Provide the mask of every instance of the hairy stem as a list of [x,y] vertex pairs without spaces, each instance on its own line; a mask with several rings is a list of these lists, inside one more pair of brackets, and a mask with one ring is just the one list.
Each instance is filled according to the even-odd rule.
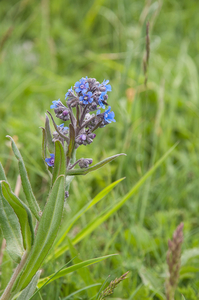
[[23,268],[27,259],[28,255],[28,253],[29,252],[25,251],[19,264],[15,270],[12,277],[11,277],[10,281],[7,286],[3,294],[2,295],[0,300],[9,300],[9,299],[11,292],[12,289],[16,279],[17,279],[17,277]]
[[78,159],[74,164],[69,167],[69,170],[73,169],[75,165],[79,163],[81,160],[82,159]]

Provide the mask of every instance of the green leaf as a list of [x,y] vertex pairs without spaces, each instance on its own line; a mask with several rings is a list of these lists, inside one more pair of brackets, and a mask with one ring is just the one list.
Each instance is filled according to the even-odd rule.
[[31,247],[34,241],[34,232],[32,222],[32,217],[30,212],[28,208],[12,191],[9,185],[6,181],[1,181],[1,185],[2,193],[4,197],[13,209],[19,220],[20,226],[23,239],[23,245],[25,249],[30,250]]
[[5,173],[2,165],[0,161],[0,180],[4,180],[7,181]]
[[139,268],[138,273],[144,285],[148,287],[158,298],[158,299],[162,300],[166,300],[166,299],[165,295],[161,292],[162,287],[162,283],[161,279],[157,276],[156,272],[152,269],[146,268],[145,266],[141,265]]
[[45,125],[45,129],[46,141],[47,147],[50,153],[54,153],[54,142],[52,140],[52,134],[51,132],[49,119],[47,115],[46,116]]
[[66,297],[61,300],[66,300],[74,298],[72,297],[79,293],[85,290],[87,290],[94,287],[101,285],[101,283],[98,283],[94,284],[87,286],[72,293]]
[[193,249],[188,249],[183,252],[181,256],[181,266],[182,266],[186,265],[189,261],[190,260],[195,258],[199,256],[199,248],[191,248]]
[[55,157],[54,168],[53,172],[52,185],[53,185],[57,177],[62,174],[65,174],[66,167],[65,156],[64,149],[60,141],[55,141]]
[[89,167],[85,169],[77,169],[67,170],[67,175],[85,175],[90,172],[94,171],[100,168],[106,164],[110,162],[118,157],[122,155],[127,155],[123,153],[121,153],[116,155],[115,155],[107,158],[91,167]]
[[52,246],[57,234],[61,221],[64,202],[65,192],[64,182],[65,180],[64,175],[60,175],[56,180],[52,188],[46,205],[44,210],[40,221],[35,239],[35,242],[33,246],[23,273],[20,278],[18,284],[19,289],[25,288],[28,284],[41,265],[47,254]]
[[0,184],[0,224],[2,231],[4,237],[6,241],[6,248],[8,253],[13,260],[18,263],[20,260],[24,250],[23,245],[22,238],[19,221],[13,209],[3,196],[2,192],[1,183]]
[[20,295],[17,299],[18,300],[26,300],[30,299],[34,292],[36,288],[37,284],[38,281],[41,273],[41,271],[38,271],[32,279],[31,281],[26,288],[22,291]]
[[60,232],[59,234],[59,238],[57,238],[57,241],[55,247],[58,247],[64,240],[70,230],[77,220],[85,213],[102,199],[119,183],[125,178],[122,178],[112,183],[104,189],[95,197],[87,204],[76,214],[65,224],[63,224],[63,228]]
[[[174,149],[177,145],[178,144],[177,142],[174,146],[169,149],[161,159],[157,161],[155,165],[142,177],[141,178],[135,185],[120,201],[104,211],[104,212],[99,215],[96,219],[92,221],[83,229],[78,234],[72,241],[74,245],[81,240],[86,236],[92,232],[101,224],[105,221],[118,210],[131,198],[133,194],[135,194],[138,190],[144,183],[155,171],[170,154]],[[68,244],[66,243],[61,247],[57,248],[53,253],[54,257],[54,259],[60,256],[67,250],[68,250]]]
[[9,255],[7,250],[5,248],[4,250],[1,248],[3,251],[1,266],[1,290],[4,290],[9,282],[13,272],[13,262]]
[[71,157],[72,159],[73,153],[75,142],[75,130],[72,124],[69,124],[69,132],[70,142],[68,148],[67,154],[67,158],[70,162]]
[[26,198],[28,205],[31,211],[37,219],[38,220],[40,219],[39,214],[40,209],[38,204],[33,193],[30,182],[29,181],[27,173],[23,159],[12,137],[8,136],[7,136],[11,141],[12,148],[15,156],[18,160],[19,172],[21,177],[22,185]]
[[[117,254],[113,254],[109,255],[92,259],[84,261],[80,263],[74,265],[70,267],[66,268],[62,270],[47,283],[49,283],[57,279],[70,273],[80,269],[81,268],[97,263],[102,261]],[[42,286],[49,278],[50,277],[54,275],[52,273],[51,275],[40,280],[39,279],[38,287]]]
[[[0,185],[0,226],[2,230],[3,235],[6,241],[6,246],[7,252],[14,261],[18,263],[20,260],[24,250],[23,245],[22,238],[19,221],[18,218],[13,209],[3,196],[1,186],[1,182]],[[5,173],[2,165],[0,162],[0,180],[3,180],[7,181]]]
[[41,127],[40,127],[42,130],[42,157],[44,161],[47,156],[46,155],[46,145],[47,147],[46,140],[46,132],[45,128]]

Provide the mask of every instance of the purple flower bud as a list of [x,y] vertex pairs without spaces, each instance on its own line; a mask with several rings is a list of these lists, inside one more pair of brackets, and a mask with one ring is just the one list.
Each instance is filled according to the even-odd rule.
[[80,134],[80,139],[83,141],[87,140],[86,139],[86,134],[82,134],[81,136]]
[[90,111],[94,111],[97,110],[97,104],[94,102],[92,102],[90,107]]
[[92,139],[93,139],[97,136],[95,135],[97,134],[92,133],[88,134],[88,137]]
[[99,88],[101,92],[106,92],[106,87],[104,86],[102,86]]
[[67,191],[65,191],[65,198],[68,198],[69,196],[69,192]]
[[80,168],[88,168],[89,165],[92,164],[93,160],[91,159],[86,159],[83,158],[79,161],[78,165],[79,163]]
[[62,113],[64,117],[68,115],[70,113],[66,110],[65,109]]

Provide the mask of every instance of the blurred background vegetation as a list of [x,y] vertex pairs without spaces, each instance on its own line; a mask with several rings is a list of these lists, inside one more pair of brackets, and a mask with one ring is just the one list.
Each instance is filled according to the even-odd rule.
[[[184,221],[184,233],[183,258],[179,286],[175,299],[181,299],[181,293],[188,300],[199,299],[199,192],[198,188],[199,172],[199,136],[198,132],[199,102],[198,70],[199,62],[199,41],[198,34],[199,22],[197,1],[175,0],[108,0],[69,1],[65,0],[19,0],[0,0],[0,118],[1,122],[0,139],[0,159],[14,188],[18,174],[16,161],[12,155],[6,135],[14,136],[24,157],[34,192],[41,205],[45,204],[49,181],[41,155],[41,131],[39,127],[44,126],[45,113],[53,101],[59,98],[64,102],[64,95],[71,86],[82,77],[94,77],[101,82],[109,78],[112,89],[108,100],[115,114],[116,122],[97,132],[97,136],[91,146],[78,148],[77,157],[93,157],[94,164],[108,156],[123,152],[127,154],[99,170],[86,176],[75,178],[71,186],[69,199],[64,218],[70,218],[84,205],[111,182],[122,177],[126,177],[107,197],[88,213],[75,225],[70,233],[70,239],[91,221],[95,219],[106,207],[118,201],[172,145],[179,141],[179,144],[167,160],[145,184],[122,208],[82,241],[75,246],[79,256],[82,260],[117,252],[119,255],[89,268],[90,277],[81,273],[74,273],[52,283],[41,292],[42,299],[64,299],[68,295],[92,283],[104,282],[109,274],[111,280],[130,270],[128,277],[116,290],[113,297],[125,299],[164,299],[164,282],[167,275],[166,261],[167,243],[177,225]],[[73,256],[69,251],[59,258],[44,266],[43,277],[57,270]],[[150,53],[147,75],[143,71],[143,64],[146,54],[146,25],[149,21]],[[69,299],[91,299],[92,292],[84,291]],[[9,275],[11,262],[7,256],[2,266]],[[149,81],[145,87],[146,75]]]

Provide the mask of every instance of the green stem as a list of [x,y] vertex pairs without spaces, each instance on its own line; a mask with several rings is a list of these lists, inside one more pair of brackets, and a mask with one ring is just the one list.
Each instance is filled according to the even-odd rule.
[[23,268],[27,259],[28,255],[28,253],[29,252],[25,251],[19,264],[15,270],[12,277],[11,277],[10,281],[7,286],[5,290],[0,299],[1,300],[9,300],[12,288],[13,288],[13,284],[14,285],[17,278],[17,277]]

